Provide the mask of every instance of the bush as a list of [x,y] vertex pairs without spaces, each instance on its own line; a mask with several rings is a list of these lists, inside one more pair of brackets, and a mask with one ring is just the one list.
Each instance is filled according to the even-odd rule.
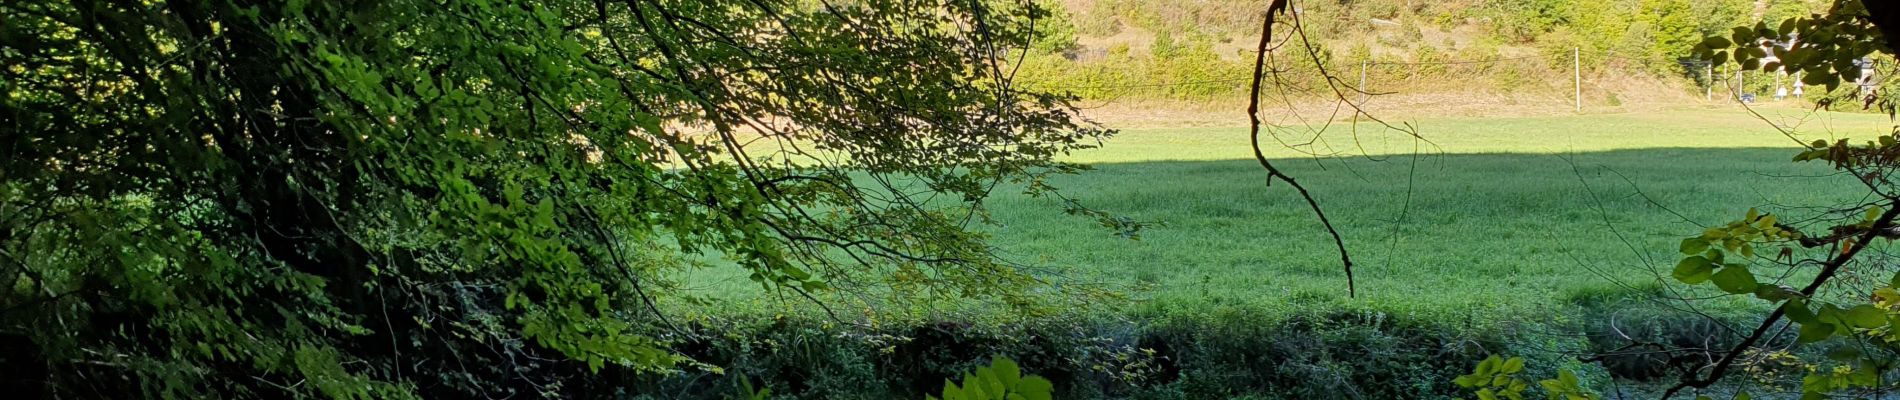
[[[1459,393],[1452,380],[1484,357],[1534,339],[1504,336],[1509,330],[1462,325],[1459,318],[1400,317],[1374,311],[1338,310],[1283,318],[1261,312],[1229,311],[1203,316],[1155,316],[1152,323],[1134,324],[1118,319],[1073,316],[1026,324],[986,324],[942,321],[867,331],[829,327],[822,321],[787,319],[771,325],[751,327],[701,325],[694,329],[682,352],[705,364],[724,366],[724,378],[707,371],[634,381],[627,386],[632,393],[666,393],[668,398],[717,399],[732,393],[734,378],[746,380],[785,398],[808,399],[920,398],[941,390],[944,379],[954,379],[1000,355],[1017,361],[1025,372],[1045,377],[1055,384],[1058,399],[1128,399],[1282,398],[1327,399],[1341,398],[1424,399],[1451,398]],[[1558,360],[1540,360],[1532,365],[1562,365]],[[1537,342],[1538,347],[1563,346]]]

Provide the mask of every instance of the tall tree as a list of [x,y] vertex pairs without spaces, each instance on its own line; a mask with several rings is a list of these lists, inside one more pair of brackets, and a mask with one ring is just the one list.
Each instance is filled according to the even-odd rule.
[[606,396],[605,377],[670,369],[683,360],[666,346],[676,332],[655,303],[672,293],[665,273],[704,257],[724,257],[748,270],[763,289],[805,293],[878,285],[901,293],[942,292],[1020,302],[1034,278],[993,257],[971,221],[981,221],[983,198],[999,184],[1017,182],[1044,194],[1043,175],[1076,170],[1055,158],[1107,136],[1105,130],[1078,124],[1066,97],[1016,89],[1004,56],[1031,43],[1033,22],[1047,13],[1030,3],[941,0],[790,1],[786,0],[100,1],[25,0],[0,3],[0,8],[0,230],[0,373],[13,393],[81,397],[435,398],[537,394],[565,397]]

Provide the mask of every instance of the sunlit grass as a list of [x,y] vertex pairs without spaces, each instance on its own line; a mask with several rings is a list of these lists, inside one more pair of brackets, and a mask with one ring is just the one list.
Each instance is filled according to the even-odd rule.
[[[1736,107],[1717,108],[1690,108],[1640,113],[1521,117],[1463,118],[1384,121],[1418,133],[1417,139],[1405,132],[1390,129],[1371,120],[1325,124],[1303,123],[1291,118],[1274,118],[1262,149],[1272,158],[1308,158],[1318,155],[1349,156],[1378,156],[1450,153],[1517,153],[1546,154],[1656,148],[1741,148],[1797,146],[1797,142],[1775,127],[1779,125],[1804,142],[1842,137],[1865,137],[1890,131],[1885,115],[1814,112],[1787,107],[1766,107],[1755,109],[1759,116]],[[1219,128],[1128,129],[1106,143],[1104,147],[1076,154],[1071,160],[1092,163],[1152,161],[1251,159],[1245,120],[1235,118],[1236,126]],[[1325,133],[1315,139],[1311,132],[1323,126]]]

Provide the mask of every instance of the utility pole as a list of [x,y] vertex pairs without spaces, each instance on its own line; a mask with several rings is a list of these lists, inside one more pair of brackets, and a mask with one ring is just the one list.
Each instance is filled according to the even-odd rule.
[[1573,47],[1573,91],[1575,98],[1575,111],[1581,113],[1581,100],[1580,63],[1580,49],[1577,47]]
[[1712,90],[1715,83],[1713,79],[1713,63],[1711,62],[1706,65],[1707,71],[1707,83],[1705,87],[1705,101],[1712,101]]

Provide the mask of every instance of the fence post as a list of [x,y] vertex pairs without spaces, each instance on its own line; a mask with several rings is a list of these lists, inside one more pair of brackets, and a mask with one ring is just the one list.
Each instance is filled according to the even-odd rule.
[[1361,93],[1360,100],[1362,104],[1366,101],[1369,95],[1369,91],[1367,87],[1367,69],[1369,64],[1369,60],[1362,60],[1360,78],[1358,89]]
[[1804,98],[1802,88],[1804,86],[1801,80],[1801,75],[1802,71],[1797,71],[1790,76],[1791,80],[1791,85],[1794,89],[1793,94],[1795,98]]
[[1580,49],[1577,47],[1573,47],[1573,91],[1575,98],[1575,111],[1581,113],[1581,93],[1580,70]]

